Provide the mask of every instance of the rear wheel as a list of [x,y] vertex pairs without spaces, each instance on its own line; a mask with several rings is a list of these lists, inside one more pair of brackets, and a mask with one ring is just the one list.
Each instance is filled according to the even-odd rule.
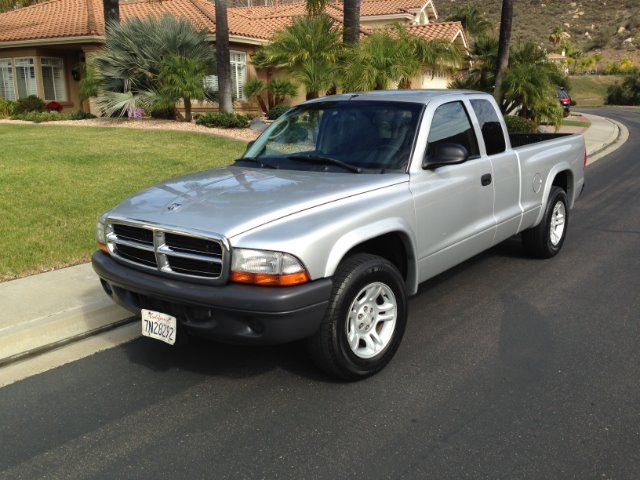
[[334,286],[325,318],[319,330],[308,342],[309,352],[315,363],[326,372],[346,380],[355,380],[367,377],[382,369],[391,360],[399,345],[405,329],[407,313],[407,297],[403,279],[396,267],[386,259],[368,254],[356,254],[345,259],[339,266],[334,277]]
[[526,230],[522,233],[523,244],[526,251],[529,255],[538,258],[550,258],[556,255],[560,250],[564,242],[566,236],[569,216],[569,212],[566,192],[558,186],[552,186],[543,218],[540,224],[533,228]]

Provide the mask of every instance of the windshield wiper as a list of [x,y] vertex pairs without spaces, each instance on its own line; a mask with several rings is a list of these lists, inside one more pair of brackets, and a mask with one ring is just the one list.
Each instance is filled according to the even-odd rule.
[[354,173],[360,173],[363,171],[362,168],[351,165],[342,161],[338,159],[326,156],[318,155],[288,155],[288,159],[305,161],[313,163],[321,163],[339,166]]
[[237,158],[234,162],[234,163],[241,162],[247,162],[254,163],[258,164],[261,168],[266,168],[277,169],[278,167],[253,157],[243,157],[238,159]]

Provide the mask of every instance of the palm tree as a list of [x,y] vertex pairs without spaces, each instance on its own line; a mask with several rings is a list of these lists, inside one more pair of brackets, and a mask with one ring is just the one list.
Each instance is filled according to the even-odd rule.
[[28,6],[37,3],[38,0],[0,0],[0,13],[1,13]]
[[359,40],[360,28],[360,8],[361,0],[344,0],[343,7],[343,22],[344,26],[343,35],[343,43],[351,45],[357,44]]
[[545,52],[540,48],[531,42],[520,45],[511,52],[510,65],[504,80],[503,89],[504,93],[501,108],[506,114],[517,112],[519,116],[530,118],[538,123],[543,119],[553,123],[558,123],[562,117],[562,110],[556,98],[556,85],[562,85],[566,83],[566,79],[557,65],[547,61]]
[[119,0],[103,0],[103,11],[104,15],[105,29],[109,27],[111,23],[119,23],[120,19],[119,10]]
[[497,60],[495,80],[495,85],[494,96],[500,105],[503,98],[502,86],[509,62],[509,52],[511,36],[513,13],[513,0],[502,0],[502,5],[499,42]]
[[307,16],[311,17],[315,17],[321,15],[325,10],[327,0],[306,0],[305,5]]
[[342,70],[343,86],[345,90],[354,91],[376,90],[387,89],[396,84],[401,88],[410,88],[412,78],[421,73],[427,71],[443,73],[454,69],[462,63],[463,57],[456,47],[448,41],[441,40],[429,41],[410,35],[405,27],[397,24],[393,29],[375,32],[362,41],[357,49],[352,49],[347,52]]
[[558,48],[562,41],[571,38],[571,35],[565,31],[562,27],[556,27],[549,33],[549,40],[553,45],[554,48]]
[[335,27],[333,20],[323,13],[315,17],[303,17],[296,20],[293,24],[274,36],[272,43],[263,47],[256,52],[253,59],[254,65],[259,68],[285,68],[289,70],[293,79],[301,83],[306,90],[306,99],[317,98],[320,92],[330,87],[335,83],[336,65],[340,52],[340,32]]
[[231,73],[228,21],[227,6],[227,0],[215,0],[216,38],[216,63],[218,80],[219,98],[219,111],[233,113]]
[[192,118],[192,106],[191,99],[203,100],[205,97],[205,88],[202,79],[207,75],[207,65],[202,59],[186,57],[179,55],[173,55],[163,59],[158,76],[159,89],[156,104],[159,108],[167,108],[174,109],[177,101],[182,98],[185,110],[185,121],[191,122]]
[[[105,48],[92,57],[93,74],[98,87],[97,102],[107,114],[124,114],[129,109],[140,107],[152,111],[158,107],[158,101],[163,85],[160,76],[161,65],[168,59],[177,56],[192,59],[200,65],[204,65],[204,69],[191,67],[183,72],[197,72],[198,82],[202,81],[203,76],[213,70],[213,57],[206,31],[196,31],[191,23],[186,20],[179,20],[172,16],[166,15],[162,17],[130,18],[120,24],[112,23],[105,36]],[[178,97],[185,97],[181,93]]]
[[244,93],[247,99],[252,100],[256,100],[259,104],[261,110],[263,114],[267,114],[269,110],[267,105],[262,97],[262,93],[266,90],[266,83],[256,78],[246,82],[244,86]]
[[490,93],[494,90],[497,61],[498,47],[498,39],[494,37],[483,37],[477,39],[473,44],[470,53],[473,60],[469,75],[475,84],[473,88]]
[[477,5],[468,5],[459,5],[455,6],[451,14],[447,19],[449,21],[460,21],[466,32],[470,34],[473,37],[478,37],[484,35],[493,28],[491,23],[482,13]]
[[273,105],[270,105],[270,109],[271,108],[276,105],[284,103],[286,97],[294,97],[297,93],[297,89],[295,85],[290,81],[286,79],[278,78],[273,78],[266,86],[267,90],[272,94],[273,101]]

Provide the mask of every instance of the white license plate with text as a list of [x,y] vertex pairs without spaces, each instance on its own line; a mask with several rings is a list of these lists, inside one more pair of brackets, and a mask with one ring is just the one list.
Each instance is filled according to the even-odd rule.
[[177,322],[175,317],[159,312],[143,309],[141,310],[142,330],[142,335],[162,341],[171,345],[174,345],[176,340],[177,326]]

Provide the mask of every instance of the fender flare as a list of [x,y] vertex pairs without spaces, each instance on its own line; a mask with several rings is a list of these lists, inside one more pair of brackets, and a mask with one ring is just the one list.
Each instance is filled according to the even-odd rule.
[[[556,178],[560,173],[567,172],[569,173],[569,178],[572,183],[574,182],[574,175],[570,165],[567,161],[562,161],[551,169],[548,174],[542,196],[541,208],[534,224],[535,227],[541,222],[547,205],[551,189]],[[573,207],[574,200],[573,195],[571,192],[575,190],[575,186],[572,184],[568,186],[567,196],[569,201],[569,208]]]
[[349,231],[336,240],[328,255],[325,267],[325,277],[329,277],[333,276],[339,264],[352,249],[366,242],[387,234],[399,234],[408,254],[407,263],[407,271],[406,286],[408,294],[412,295],[417,292],[418,284],[418,268],[416,250],[417,243],[415,237],[414,231],[401,217],[385,218],[372,224],[363,225]]

